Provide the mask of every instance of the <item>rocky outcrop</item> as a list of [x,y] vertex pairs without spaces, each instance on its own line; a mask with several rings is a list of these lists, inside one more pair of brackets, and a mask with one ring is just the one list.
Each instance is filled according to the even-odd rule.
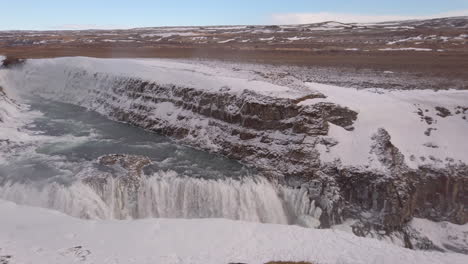
[[[4,103],[6,99],[6,94],[3,88],[3,87],[0,86],[0,105]],[[3,119],[2,115],[0,113],[0,122],[4,122]],[[1,109],[0,109],[1,112],[3,110]]]
[[[151,163],[148,157],[133,155],[111,154],[99,158],[96,163],[97,168],[89,175],[83,177],[82,182],[90,187],[106,204],[110,205],[112,212],[110,217],[120,219],[124,219],[128,217],[138,215],[138,194],[142,180],[143,168]],[[137,206],[129,206],[128,203],[133,203]]]
[[395,234],[400,234],[407,247],[424,248],[428,246],[420,239],[413,238],[413,243],[408,236],[407,227],[409,222],[415,217],[425,218],[436,222],[446,221],[458,224],[466,224],[468,220],[468,186],[467,182],[468,166],[461,164],[437,168],[428,166],[411,169],[405,164],[404,157],[401,153],[391,142],[391,137],[385,129],[380,129],[373,137],[374,143],[370,151],[376,155],[384,170],[375,170],[356,167],[344,166],[334,163],[327,164],[321,167],[319,171],[314,173],[311,180],[301,179],[312,184],[307,185],[309,199],[324,210],[320,218],[321,226],[326,228],[339,223],[346,219],[358,219],[352,226],[354,233],[361,236],[369,236],[376,233],[380,236],[391,236]]
[[422,167],[419,171],[406,175],[410,178],[414,179],[414,193],[411,197],[410,203],[410,207],[415,216],[429,219],[435,221],[447,221],[459,224],[464,224],[468,222],[468,180],[466,176],[468,175],[468,166],[464,165],[452,166],[439,170],[428,167]]
[[12,117],[13,112],[19,109],[21,107],[17,103],[6,94],[6,92],[2,86],[0,86],[0,122],[4,122],[8,119],[11,119]]
[[[166,86],[139,80],[131,80],[115,77],[109,90],[93,90],[95,101],[90,107],[105,113],[114,119],[125,122],[178,139],[204,149],[220,153],[228,157],[246,162],[277,176],[292,176],[309,174],[320,167],[319,153],[314,148],[319,136],[327,135],[330,123],[352,130],[354,121],[357,117],[357,113],[347,108],[330,103],[319,103],[308,106],[300,106],[297,100],[265,96],[245,89],[240,95],[227,92],[209,92],[186,87]],[[311,94],[304,99],[323,98],[323,94]],[[106,75],[94,74],[92,78],[107,79]]]

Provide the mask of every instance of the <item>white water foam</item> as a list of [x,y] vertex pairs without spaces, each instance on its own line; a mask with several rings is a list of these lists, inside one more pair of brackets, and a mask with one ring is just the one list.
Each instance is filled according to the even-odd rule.
[[320,212],[309,199],[305,190],[295,190],[280,186],[261,178],[248,178],[237,180],[229,178],[214,180],[178,176],[176,172],[170,171],[165,172],[161,171],[150,177],[142,177],[138,182],[130,184],[120,178],[108,177],[104,183],[89,184],[79,181],[67,186],[56,183],[46,184],[41,186],[21,183],[8,183],[0,187],[0,197],[17,203],[54,209],[76,217],[91,219],[124,219],[147,218],[223,218],[257,222],[283,224],[299,224],[305,226],[317,226]]

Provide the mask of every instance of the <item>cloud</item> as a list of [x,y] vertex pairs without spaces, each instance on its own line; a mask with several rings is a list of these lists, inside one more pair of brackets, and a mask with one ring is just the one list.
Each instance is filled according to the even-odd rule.
[[346,23],[355,22],[359,23],[372,22],[399,21],[400,20],[425,19],[456,16],[468,16],[468,10],[460,10],[432,15],[418,16],[388,15],[368,15],[362,14],[340,13],[325,12],[311,13],[296,13],[274,14],[271,17],[271,22],[274,24],[299,24],[316,23],[328,21],[348,22]]

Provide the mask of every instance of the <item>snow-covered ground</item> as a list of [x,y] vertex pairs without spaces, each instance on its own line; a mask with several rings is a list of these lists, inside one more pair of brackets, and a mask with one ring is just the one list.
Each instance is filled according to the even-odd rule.
[[[70,57],[66,58],[28,60],[22,71],[25,78],[38,78],[38,74],[42,75],[40,82],[48,79],[53,81],[56,86],[49,89],[63,88],[68,77],[64,72],[73,73],[79,73],[79,71],[83,71],[95,73],[105,73],[114,76],[137,78],[149,81],[153,81],[163,85],[171,84],[183,87],[188,87],[213,92],[229,92],[235,94],[239,94],[245,90],[251,90],[263,95],[287,98],[295,98],[305,95],[304,91],[297,91],[285,86],[281,86],[270,83],[237,76],[232,70],[221,67],[211,67],[194,63],[186,63],[175,60],[159,59],[99,59],[83,57]],[[45,84],[42,82],[30,88],[35,89],[36,87]]]
[[445,249],[450,250],[454,248],[461,248],[465,247],[468,239],[468,224],[462,225],[458,225],[447,222],[433,222],[429,220],[419,218],[415,218],[411,221],[410,226],[413,231],[425,236],[436,246],[441,249]]
[[151,219],[132,221],[90,221],[73,218],[54,211],[38,208],[19,206],[13,203],[0,200],[0,258],[3,263],[59,264],[70,263],[97,263],[101,264],[112,263],[163,263],[167,264],[186,263],[199,264],[240,263],[259,264],[274,260],[309,261],[313,263],[338,264],[402,263],[449,264],[467,263],[468,259],[466,255],[446,253],[414,251],[396,246],[385,242],[364,238],[360,238],[342,231],[308,229],[292,226],[252,223],[219,219]]
[[[443,166],[448,163],[468,163],[468,142],[465,137],[468,132],[468,114],[462,110],[468,106],[468,92],[456,90],[439,91],[425,90],[411,90],[407,91],[375,89],[353,89],[315,83],[307,84],[311,89],[319,91],[328,97],[324,99],[311,99],[301,102],[302,106],[322,102],[333,102],[349,108],[358,112],[358,118],[354,125],[355,129],[351,132],[332,124],[328,136],[338,141],[337,145],[331,148],[320,147],[323,161],[332,161],[339,158],[346,165],[369,165],[379,168],[380,166],[375,156],[371,153],[372,137],[380,127],[387,130],[391,137],[391,141],[405,156],[405,161],[411,168],[416,168],[420,165],[429,164],[436,166]],[[451,113],[444,118],[438,109],[446,109]]]

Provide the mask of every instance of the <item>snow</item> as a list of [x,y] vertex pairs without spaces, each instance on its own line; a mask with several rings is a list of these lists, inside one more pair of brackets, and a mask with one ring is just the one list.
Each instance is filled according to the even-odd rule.
[[411,37],[404,39],[388,42],[387,45],[393,45],[397,43],[412,41],[414,41],[423,40],[422,36],[417,36],[415,37]]
[[309,28],[310,30],[317,31],[325,31],[338,30],[342,30],[346,28],[342,27],[335,27],[337,28],[333,27],[313,27]]
[[28,60],[24,66],[21,74],[26,74],[25,78],[34,78],[40,86],[52,78],[59,86],[66,82],[67,76],[63,74],[65,69],[69,73],[83,71],[91,73],[105,73],[112,76],[121,77],[137,78],[155,82],[161,85],[176,85],[182,87],[189,87],[206,91],[216,92],[223,91],[239,95],[245,90],[250,90],[265,96],[269,96],[294,99],[305,95],[305,91],[299,91],[283,86],[276,85],[266,82],[237,77],[233,77],[232,70],[220,68],[209,67],[204,65],[179,62],[174,60],[154,59],[101,59],[82,57],[63,57],[65,58]]
[[[354,125],[355,131],[347,131],[340,127],[330,124],[330,130],[328,136],[336,139],[340,142],[327,153],[323,148],[321,158],[327,161],[331,161],[338,158],[346,165],[372,165],[379,169],[378,164],[369,152],[372,142],[371,138],[378,128],[385,128],[391,136],[391,141],[405,156],[406,163],[414,168],[423,164],[431,164],[437,166],[444,166],[452,159],[456,162],[468,163],[468,143],[465,138],[468,133],[468,122],[459,115],[455,114],[457,106],[466,106],[468,99],[468,91],[450,90],[443,91],[423,90],[411,90],[407,91],[397,90],[392,91],[380,89],[363,89],[359,90],[315,83],[308,83],[310,89],[316,90],[326,95],[327,99],[313,99],[302,101],[302,105],[312,104],[320,102],[333,102],[349,108],[358,112],[358,118]],[[437,115],[436,106],[446,107],[454,115],[443,118]],[[432,117],[433,123],[428,125],[417,112],[421,109],[424,111],[424,116]],[[424,133],[429,128],[435,128],[428,137]],[[438,148],[430,148],[424,145],[430,142]]]
[[432,51],[432,49],[426,48],[420,48],[409,47],[405,48],[388,48],[378,49],[381,51]]
[[141,34],[140,37],[144,38],[153,37],[157,37],[166,38],[174,36],[196,36],[200,35],[199,33],[187,32],[162,32],[160,33],[153,33]]
[[444,263],[457,264],[466,263],[468,259],[467,255],[433,252],[414,251],[372,239],[362,238],[337,230],[326,230],[306,229],[294,226],[251,223],[221,219],[151,219],[132,221],[91,221],[77,219],[50,210],[23,206],[0,200],[0,210],[2,214],[0,221],[0,247],[2,256],[10,255],[12,263],[62,264],[67,263],[155,263],[178,264],[182,263],[203,264],[231,263],[236,262],[254,264],[265,263],[272,260],[307,261],[318,263],[351,263],[355,264],[366,263],[426,263]]
[[329,27],[349,27],[348,25],[338,22],[326,22],[328,23],[324,24],[324,26]]
[[111,43],[118,42],[128,42],[126,43],[131,42],[135,42],[135,40],[126,40],[120,39],[116,40],[112,39],[105,39],[101,41],[106,42],[113,42]]
[[291,41],[304,40],[311,39],[314,37],[301,37],[296,36],[292,37],[286,38],[287,40]]
[[464,39],[468,38],[468,34],[461,34],[457,37],[453,38],[455,40],[466,40]]
[[447,42],[450,38],[451,37],[440,36],[440,38],[443,42]]
[[410,223],[410,227],[416,231],[420,234],[428,238],[432,243],[439,248],[444,249],[452,250],[454,248],[463,248],[468,249],[468,224],[462,225],[458,225],[447,222],[435,222],[425,219],[418,218],[414,218]]
[[217,42],[221,44],[231,42],[236,40],[234,39],[228,39],[223,41],[219,41]]
[[384,29],[391,29],[395,30],[402,29],[414,29],[414,27],[410,26],[390,26],[388,27],[384,27]]
[[204,36],[203,36],[199,37],[191,37],[192,40],[204,40],[208,38]]

